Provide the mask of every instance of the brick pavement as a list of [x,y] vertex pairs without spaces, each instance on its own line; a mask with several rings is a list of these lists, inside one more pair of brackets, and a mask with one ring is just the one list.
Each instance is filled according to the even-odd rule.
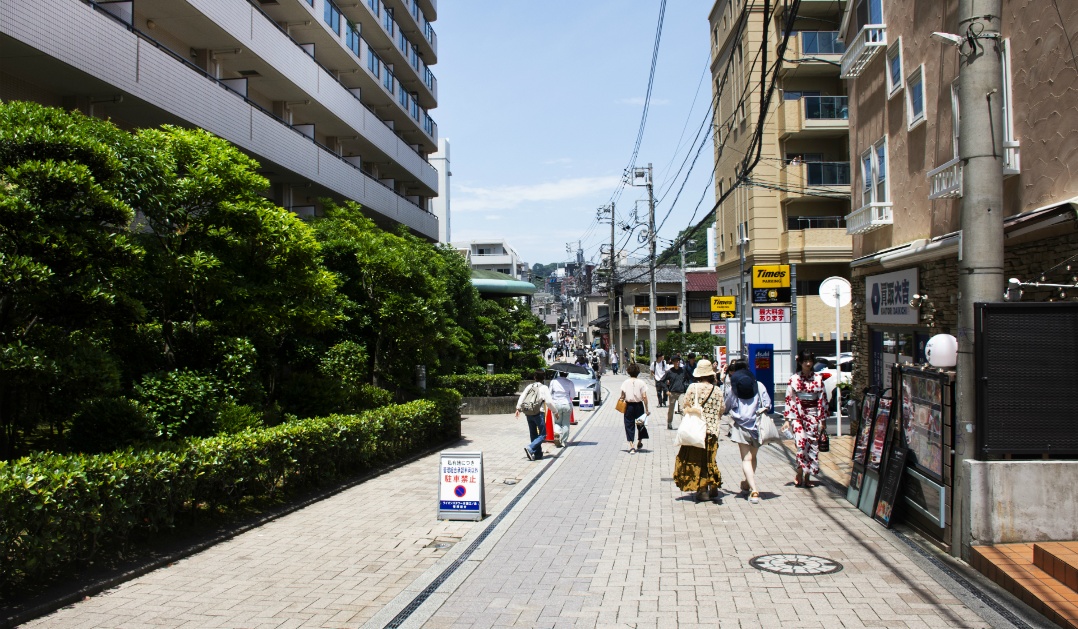
[[[740,475],[735,445],[724,441],[718,453],[727,491],[719,503],[696,504],[670,482],[675,451],[672,433],[658,420],[643,453],[627,454],[621,418],[609,402],[594,414],[584,413],[571,438],[575,443],[548,462],[530,463],[522,453],[527,427],[510,416],[472,417],[464,422],[465,442],[453,449],[483,449],[486,463],[488,512],[496,514],[541,471],[543,475],[485,541],[403,626],[450,627],[658,627],[662,626],[757,627],[984,627],[988,625],[933,580],[882,529],[825,488],[795,489],[785,450],[775,445],[763,449],[760,464],[762,503],[754,506],[735,494]],[[190,557],[31,623],[32,627],[334,627],[383,626],[493,522],[440,522],[434,519],[437,455],[431,455]],[[845,565],[840,573],[815,577],[778,576],[749,567],[751,557],[775,551],[822,555]],[[624,376],[606,376],[602,383],[614,392]],[[428,547],[437,540],[460,542],[446,551]]]

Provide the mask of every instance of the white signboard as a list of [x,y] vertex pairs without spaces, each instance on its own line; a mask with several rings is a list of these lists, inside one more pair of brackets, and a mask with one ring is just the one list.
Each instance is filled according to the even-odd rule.
[[727,333],[727,323],[711,323],[711,334],[718,336],[725,336]]
[[592,390],[581,390],[579,393],[579,406],[580,410],[594,410],[594,396]]
[[439,474],[439,497],[438,520],[481,520],[485,514],[485,503],[482,452],[442,452],[440,457]]
[[752,323],[788,323],[791,319],[791,307],[787,306],[778,306],[776,307],[753,307],[752,312]]
[[917,268],[866,277],[866,322],[871,323],[918,324],[919,309],[909,305],[910,300],[918,291],[918,277]]
[[728,360],[728,356],[727,347],[723,346],[715,346],[715,361],[719,369],[722,369],[726,367]]

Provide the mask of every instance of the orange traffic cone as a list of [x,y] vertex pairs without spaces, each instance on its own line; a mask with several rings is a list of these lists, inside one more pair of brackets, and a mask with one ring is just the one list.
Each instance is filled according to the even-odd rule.
[[555,434],[554,427],[553,416],[551,411],[548,407],[546,414],[546,433],[545,442],[553,442]]

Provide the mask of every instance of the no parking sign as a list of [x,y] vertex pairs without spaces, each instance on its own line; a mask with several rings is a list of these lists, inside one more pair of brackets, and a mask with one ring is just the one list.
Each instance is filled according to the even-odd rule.
[[442,452],[440,457],[439,476],[439,497],[438,520],[481,520],[485,514],[485,502],[482,452]]

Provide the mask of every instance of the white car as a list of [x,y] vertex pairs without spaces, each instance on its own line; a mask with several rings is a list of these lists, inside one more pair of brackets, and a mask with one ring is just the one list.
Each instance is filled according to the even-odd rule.
[[848,384],[852,382],[853,357],[851,352],[841,352],[836,366],[836,356],[817,356],[814,371],[823,375],[825,388],[831,408],[833,409],[835,401],[834,390],[836,386],[840,381]]

